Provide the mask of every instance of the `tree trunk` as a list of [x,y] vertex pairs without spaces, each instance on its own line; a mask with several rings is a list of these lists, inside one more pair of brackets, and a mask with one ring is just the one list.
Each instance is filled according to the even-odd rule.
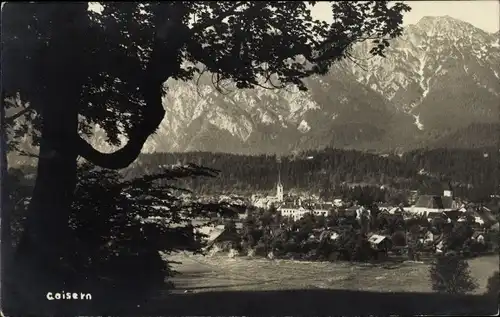
[[[7,145],[6,138],[7,134],[6,130],[5,117],[4,93],[2,89],[0,99],[0,158],[0,179],[5,181],[0,182],[1,189],[0,194],[0,203],[1,209],[0,228],[1,232],[0,239],[2,248],[1,249],[2,253],[1,260],[1,277],[4,282],[7,279],[9,270],[9,262],[11,261],[12,251],[11,216],[11,206],[8,195],[6,180],[8,171],[7,160]],[[5,299],[6,291],[6,287],[2,287],[0,297]]]
[[[71,284],[73,276],[71,270],[63,268],[68,264],[73,239],[68,224],[73,195],[76,184],[77,158],[76,140],[78,131],[78,113],[81,90],[85,77],[81,67],[82,53],[76,41],[80,33],[67,24],[68,19],[76,21],[79,15],[86,15],[86,3],[83,8],[73,4],[68,7],[58,5],[46,14],[53,14],[53,24],[62,28],[56,33],[52,33],[50,45],[40,48],[40,56],[46,57],[46,62],[39,71],[44,74],[45,82],[40,83],[40,93],[37,99],[30,102],[36,109],[41,111],[42,123],[40,146],[36,182],[28,209],[24,232],[15,254],[16,284],[21,294],[23,305],[30,300],[35,301],[32,306],[37,307],[40,303],[53,305],[61,301],[47,301],[45,295],[50,292],[72,291]],[[77,27],[81,26],[74,22]]]
[[59,100],[53,101],[51,109],[44,114],[36,183],[28,210],[27,221],[23,237],[18,250],[18,255],[25,259],[29,259],[32,264],[42,261],[50,266],[55,265],[66,252],[69,235],[68,222],[73,195],[76,184],[76,178],[77,156],[74,144],[74,138],[77,132],[77,115],[68,104],[68,96],[60,96]]

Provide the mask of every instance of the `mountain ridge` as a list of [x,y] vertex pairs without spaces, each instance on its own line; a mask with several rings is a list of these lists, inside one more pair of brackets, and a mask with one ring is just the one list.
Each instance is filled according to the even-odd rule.
[[[178,128],[187,126],[197,134],[187,134],[188,144],[183,144],[183,138],[178,136],[176,147],[162,146],[161,136],[173,134],[168,129],[162,130],[149,149],[158,151],[188,151],[201,149],[235,153],[283,153],[332,146],[343,148],[393,150],[429,146],[435,143],[443,145],[446,136],[471,125],[492,124],[498,122],[500,58],[498,38],[470,24],[451,17],[424,17],[416,24],[406,27],[402,36],[393,40],[385,58],[372,58],[367,61],[368,71],[364,71],[354,63],[344,60],[334,66],[329,75],[322,77],[314,76],[305,80],[308,92],[300,92],[293,88],[276,92],[260,89],[235,91],[229,96],[217,96],[212,88],[202,84],[201,89],[208,97],[200,100],[209,115],[196,117],[198,121],[210,121],[210,126],[201,127],[192,121],[176,123],[177,114],[190,109],[195,88],[192,83],[176,83],[170,86],[174,96],[167,103],[167,122]],[[362,43],[352,50],[361,60],[368,55],[368,43]],[[181,104],[186,109],[178,110],[177,104]],[[178,84],[186,90],[180,93]],[[222,135],[215,138],[207,134]]]

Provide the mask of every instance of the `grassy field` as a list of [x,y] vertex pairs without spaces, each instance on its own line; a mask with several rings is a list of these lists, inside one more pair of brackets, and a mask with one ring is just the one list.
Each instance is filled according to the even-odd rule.
[[[166,284],[162,294],[157,294],[138,305],[130,297],[114,299],[104,295],[91,301],[79,301],[75,311],[75,302],[65,301],[44,301],[46,315],[91,316],[99,315],[116,316],[126,315],[131,316],[266,316],[385,315],[423,315],[476,316],[493,315],[498,312],[498,299],[493,296],[477,296],[484,292],[487,280],[499,266],[498,257],[490,256],[470,260],[472,275],[478,280],[479,286],[474,295],[451,295],[432,292],[428,275],[428,263],[396,263],[381,265],[316,262],[304,262],[283,260],[250,259],[243,257],[231,259],[224,255],[206,256],[178,253],[168,257],[169,260],[183,262],[172,266],[181,273],[173,279],[177,290],[168,290]],[[29,305],[23,305],[23,309],[31,309]],[[35,311],[29,311],[35,316]]]
[[[251,259],[245,257],[231,258],[224,255],[206,256],[179,253],[168,257],[169,260],[183,262],[173,266],[180,274],[173,279],[178,292],[188,291],[192,292],[229,291],[264,291],[306,289],[320,289],[385,292],[410,292],[421,293],[432,292],[429,275],[429,264],[407,262],[381,265],[319,262],[307,262],[283,260]],[[487,280],[499,267],[499,256],[487,256],[469,260],[472,276],[478,280],[479,288],[473,293],[478,294],[485,293]]]

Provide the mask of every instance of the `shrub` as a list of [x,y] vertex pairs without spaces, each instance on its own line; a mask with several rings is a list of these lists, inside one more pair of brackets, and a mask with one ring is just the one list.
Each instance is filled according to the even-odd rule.
[[488,279],[487,284],[487,294],[491,295],[492,296],[497,296],[497,298],[500,294],[500,275],[499,271],[495,271],[492,276]]
[[432,289],[440,293],[459,294],[465,294],[474,291],[478,286],[476,281],[472,276],[467,261],[454,255],[438,256],[430,268],[430,276],[432,285]]
[[373,250],[370,244],[364,235],[359,235],[353,249],[351,251],[351,260],[355,261],[359,261],[362,262],[370,260],[373,256]]
[[394,246],[405,246],[406,244],[406,235],[404,231],[397,231],[393,233],[391,237],[391,240]]
[[491,251],[498,253],[499,249],[499,244],[500,236],[498,231],[495,231],[491,230],[485,235],[486,245],[487,243],[487,248]]
[[328,256],[328,261],[332,262],[339,261],[341,258],[341,253],[338,251],[335,251],[331,252]]
[[313,249],[304,254],[303,259],[309,261],[317,261],[319,258],[319,254],[318,256],[317,250]]
[[11,241],[12,247],[15,247],[18,243],[23,232],[23,226],[27,213],[27,208],[30,196],[33,189],[33,184],[27,180],[22,170],[10,168],[12,169],[9,169],[4,182],[5,189],[8,195],[8,200],[4,201],[3,208],[8,208],[10,212]]
[[254,249],[255,251],[255,255],[257,256],[261,256],[265,257],[267,256],[268,248],[263,242],[259,241],[255,247]]

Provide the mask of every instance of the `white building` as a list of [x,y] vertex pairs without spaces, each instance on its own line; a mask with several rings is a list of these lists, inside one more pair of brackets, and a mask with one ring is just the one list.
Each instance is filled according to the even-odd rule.
[[278,210],[284,218],[285,217],[289,217],[296,221],[304,217],[304,215],[311,212],[311,210],[307,209],[302,206],[298,206],[293,204],[282,204],[278,209]]
[[329,215],[330,214],[330,210],[328,207],[331,205],[318,203],[311,206],[310,206],[312,213],[316,216],[323,216],[325,217]]
[[371,218],[371,211],[362,206],[360,206],[360,207],[356,209],[356,218],[357,220],[361,219],[362,216],[367,216],[365,217]]
[[443,196],[435,195],[420,195],[415,204],[407,210],[413,214],[417,214],[421,215],[425,214],[440,213],[447,211],[458,210],[460,207],[453,199],[451,191],[445,190]]
[[322,216],[326,217],[330,214],[329,205],[327,204],[315,204],[308,206],[302,206],[300,199],[299,202],[293,203],[285,203],[278,207],[278,211],[280,212],[283,217],[289,217],[296,221],[302,218],[307,214],[310,213],[316,216]]
[[342,201],[343,200],[338,198],[333,200],[333,205],[336,207],[342,207],[344,206],[344,202]]

